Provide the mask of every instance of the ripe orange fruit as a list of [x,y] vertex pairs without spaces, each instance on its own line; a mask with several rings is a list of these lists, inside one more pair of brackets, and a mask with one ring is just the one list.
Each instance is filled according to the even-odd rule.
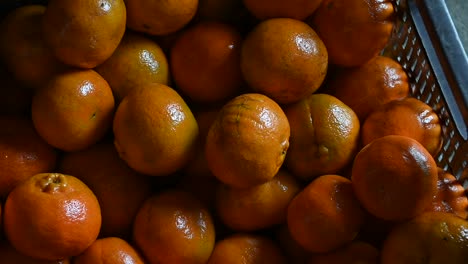
[[125,2],[127,10],[127,25],[130,29],[152,35],[164,35],[175,32],[181,29],[192,20],[197,10],[198,0],[149,0],[126,0]]
[[464,264],[468,258],[468,221],[462,219],[450,213],[430,212],[418,216],[406,222],[400,224],[394,228],[387,238],[383,246],[381,253],[381,264],[390,264],[399,263],[403,264],[426,263],[443,263]]
[[291,18],[299,20],[303,20],[314,13],[314,12],[319,6],[322,0],[294,0],[286,2],[279,0],[242,0],[247,9],[256,17],[262,20],[272,18]]
[[96,144],[84,150],[75,152],[67,153],[63,155],[59,165],[59,171],[64,174],[73,175],[85,183],[91,189],[98,199],[101,208],[102,222],[100,236],[103,237],[116,236],[124,238],[130,238],[133,221],[140,207],[143,203],[151,194],[151,185],[149,177],[137,173],[128,167],[126,163],[120,158],[112,143],[105,142]]
[[212,252],[215,241],[215,232],[211,216],[201,203],[192,196],[185,192],[176,190],[167,190],[150,198],[143,204],[138,213],[134,223],[133,233],[134,241],[143,254],[150,263],[206,263]]
[[368,243],[360,241],[354,241],[344,246],[343,247],[331,252],[319,254],[315,254],[310,258],[308,263],[313,264],[340,264],[344,263],[353,264],[378,264],[380,259],[380,254],[379,250],[372,245]]
[[399,63],[389,57],[377,56],[364,64],[356,67],[341,68],[328,79],[327,86],[332,95],[336,97],[351,108],[357,115],[362,123],[369,114],[390,101],[402,99],[409,96],[409,86],[408,77],[405,71]]
[[19,183],[39,173],[54,171],[57,158],[57,154],[54,148],[47,144],[36,132],[30,119],[12,116],[0,116],[0,193],[0,197],[6,198],[9,192]]
[[428,207],[427,211],[442,212],[453,213],[458,216],[464,219],[468,219],[468,200],[465,189],[457,179],[453,175],[442,169],[438,167],[438,174],[437,191],[433,198],[432,204]]
[[288,18],[276,18],[263,21],[251,30],[244,41],[241,53],[241,69],[244,77],[249,86],[255,91],[267,95],[280,104],[285,104],[295,102],[316,91],[322,83],[327,73],[328,61],[327,49],[322,41],[313,29],[304,22]]
[[324,175],[315,179],[300,192],[291,202],[288,208],[287,219],[289,230],[292,236],[302,247],[311,252],[322,253],[328,252],[336,249],[350,242],[356,237],[364,222],[365,218],[365,213],[355,195],[352,184],[350,180],[341,176],[335,175]]
[[241,233],[232,235],[221,240],[216,243],[214,250],[207,264],[250,264],[261,263],[278,264],[287,263],[287,261],[280,249],[273,241],[268,238],[262,236],[250,234],[244,234]]
[[69,259],[59,260],[47,260],[35,259],[20,253],[6,241],[2,241],[0,244],[0,255],[2,264],[69,264],[71,263]]
[[166,85],[155,83],[150,83],[134,89],[122,100],[115,115],[113,126],[115,146],[121,158],[133,169],[141,173],[155,176],[166,175],[173,173],[185,166],[192,157],[198,133],[198,125],[190,109],[180,95],[174,90]]
[[37,88],[43,86],[54,75],[66,67],[56,59],[51,51],[46,45],[43,38],[41,22],[46,9],[46,6],[36,5],[26,5],[13,10],[3,19],[0,28],[1,35],[0,38],[0,52],[3,60],[15,78],[24,85],[31,88]]
[[290,123],[291,131],[290,147],[286,159],[286,165],[294,175],[304,180],[310,180],[318,176],[326,174],[337,173],[353,160],[358,146],[360,127],[359,121],[353,110],[334,97],[326,94],[313,94],[295,103],[284,107],[284,111]]
[[284,160],[289,144],[290,128],[285,114],[278,104],[266,96],[261,94],[250,93],[237,96],[224,105],[210,129],[206,141],[205,153],[208,165],[212,173],[222,182],[233,187],[245,188],[264,183],[270,180],[276,175]]
[[289,203],[300,190],[299,185],[293,176],[285,171],[279,171],[277,175],[272,179],[265,183],[248,188],[234,188],[226,185],[220,184],[217,190],[216,202],[217,208],[217,213],[224,224],[234,230],[243,231],[253,231],[268,228],[285,222]]
[[90,0],[83,0],[79,1],[71,0],[49,0],[43,19],[43,31],[44,39],[58,59],[66,64],[82,68],[93,68],[108,59],[115,50],[124,35],[126,23],[126,10],[124,0],[102,0],[98,1]]
[[399,100],[394,100],[384,105],[370,114],[366,119],[362,127],[362,142],[365,145],[378,138],[388,135],[400,135],[410,137],[422,144],[431,155],[436,155],[442,144],[442,129],[440,121],[437,114],[430,106],[415,98],[409,97]]
[[21,253],[34,258],[49,260],[56,260],[68,258],[79,254],[91,245],[97,237],[101,224],[101,216],[99,204],[93,193],[83,182],[72,176],[54,173],[41,173],[34,176],[16,186],[10,193],[5,202],[4,215],[4,229],[7,238],[11,245]]
[[387,43],[391,35],[394,24],[394,8],[391,0],[323,0],[311,19],[311,24],[327,47],[330,63],[343,66],[358,66],[365,63],[377,55],[384,47]]
[[238,93],[242,85],[243,80],[240,68],[240,56],[242,37],[233,26],[217,22],[200,22],[183,31],[173,45],[171,51],[171,70],[175,83],[182,93],[197,102],[218,102],[229,99]]
[[48,82],[48,84],[37,91],[33,97],[32,106],[32,119],[35,127],[40,136],[51,145],[62,150],[69,151],[75,151],[84,149],[95,143],[103,137],[108,130],[112,121],[114,110],[114,100],[111,89],[108,84],[99,74],[92,70],[72,70],[56,76]]
[[74,264],[107,263],[120,264],[141,264],[145,263],[143,259],[135,249],[126,241],[116,237],[107,237],[105,238],[97,239],[94,243],[83,252],[79,255],[74,258],[73,261]]
[[160,46],[154,41],[140,34],[127,31],[111,57],[97,67],[96,70],[109,84],[112,90],[116,100],[120,102],[128,93],[128,92],[136,87],[153,82],[164,84],[168,84],[170,76],[168,62],[166,57]]
[[415,140],[404,136],[390,135],[375,140],[363,148],[356,156],[353,165],[351,178],[355,192],[362,205],[372,214],[382,219],[396,221],[409,219],[422,213],[430,204],[437,188],[437,166],[433,158],[422,145]]

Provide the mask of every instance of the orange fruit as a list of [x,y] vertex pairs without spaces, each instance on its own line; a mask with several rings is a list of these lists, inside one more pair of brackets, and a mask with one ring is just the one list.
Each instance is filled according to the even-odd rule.
[[328,62],[327,49],[314,30],[304,22],[287,18],[276,18],[263,21],[251,30],[244,41],[241,53],[241,69],[244,77],[249,86],[255,91],[267,95],[280,104],[285,104],[295,102],[315,92],[323,82],[327,72]]
[[210,128],[206,141],[205,152],[208,165],[211,171],[221,182],[234,187],[245,188],[264,183],[268,181],[274,177],[283,163],[289,144],[290,128],[285,114],[278,104],[263,94],[250,93],[238,96],[231,100],[223,106],[215,121]]
[[378,264],[379,262],[380,253],[378,249],[368,243],[360,241],[354,241],[349,244],[344,246],[343,247],[331,252],[319,254],[314,254],[309,260],[309,264],[340,264],[344,263],[353,264]]
[[404,136],[390,135],[375,140],[363,148],[356,156],[353,165],[351,178],[356,195],[364,207],[372,214],[382,219],[395,221],[406,220],[421,214],[430,204],[436,191],[437,185],[437,166],[433,158],[422,145],[415,140]]
[[391,35],[394,25],[394,11],[392,0],[323,0],[311,19],[311,24],[324,43],[327,48],[329,57],[329,63],[344,66],[358,66],[365,63],[377,55],[384,47],[387,43]]
[[32,89],[28,88],[21,84],[17,80],[13,78],[11,73],[2,65],[0,65],[0,95],[0,115],[15,115],[26,116],[30,115],[31,110],[30,110],[32,99],[33,93],[34,91]]
[[394,228],[387,238],[383,246],[381,253],[381,263],[385,264],[402,263],[400,264],[429,263],[447,263],[460,264],[465,263],[468,258],[468,221],[462,219],[450,213],[434,212],[429,212],[418,216],[406,222],[400,224]]
[[145,263],[144,261],[137,251],[126,241],[116,237],[107,237],[105,238],[97,239],[94,243],[83,252],[79,255],[74,258],[73,261],[74,264],[107,263],[120,264],[141,264]]
[[365,217],[365,213],[355,195],[352,184],[350,180],[341,176],[335,175],[324,175],[315,179],[308,185],[293,199],[289,205],[287,215],[287,222],[291,235],[302,247],[311,252],[322,253],[328,252],[336,249],[352,241],[357,235],[364,223]]
[[71,0],[49,0],[47,6],[42,23],[44,39],[58,59],[66,64],[82,68],[93,68],[108,59],[115,50],[121,40],[126,28],[126,10],[124,0],[102,0],[98,1],[90,0],[83,0],[79,1]]
[[46,6],[36,5],[26,5],[13,10],[3,19],[0,29],[2,33],[0,37],[0,52],[5,63],[15,78],[27,87],[36,88],[43,86],[54,75],[65,67],[56,59],[51,51],[46,45],[43,38],[41,22],[46,9]]
[[242,37],[233,26],[217,22],[200,22],[183,31],[173,45],[171,51],[171,70],[175,83],[180,91],[194,101],[199,102],[217,102],[229,99],[239,92],[243,82],[242,75],[240,68],[240,56]]
[[256,17],[262,20],[272,18],[291,18],[299,20],[303,20],[314,13],[314,12],[319,6],[322,0],[294,0],[286,2],[279,0],[242,0],[247,9]]
[[32,119],[35,127],[40,136],[44,138],[50,145],[65,151],[75,151],[85,149],[98,141],[107,133],[112,121],[114,110],[114,100],[111,89],[108,84],[99,74],[92,70],[72,70],[56,76],[49,81],[47,85],[38,90],[33,97],[32,106]]
[[430,106],[415,98],[409,97],[399,100],[394,100],[384,105],[370,114],[366,119],[362,127],[362,142],[365,145],[378,138],[388,135],[400,135],[410,137],[416,140],[424,146],[431,155],[436,155],[442,144],[442,127],[437,114]]
[[464,219],[468,219],[468,200],[465,189],[457,179],[453,175],[446,171],[438,167],[438,174],[437,191],[433,198],[432,204],[428,207],[427,211],[443,212],[452,213]]
[[168,85],[170,76],[168,62],[166,57],[160,46],[152,40],[140,34],[127,31],[123,37],[119,45],[109,59],[108,59],[97,67],[96,70],[109,84],[117,101],[121,101],[128,93],[132,89],[138,86],[154,82]]
[[198,4],[198,0],[149,0],[126,0],[125,2],[127,10],[127,25],[130,29],[152,35],[164,35],[175,32],[181,29],[192,20],[197,10]]
[[288,168],[293,174],[301,179],[310,180],[320,175],[338,173],[348,165],[353,159],[357,149],[359,141],[360,124],[358,119],[353,110],[334,97],[326,94],[313,94],[295,103],[284,107],[284,111],[289,121],[291,129],[290,147],[286,159],[286,164]]
[[133,236],[136,244],[146,258],[151,263],[206,263],[212,252],[215,241],[215,231],[210,213],[206,210],[202,204],[191,195],[185,192],[176,190],[167,190],[151,197],[144,203],[138,213],[134,223]]
[[405,71],[399,63],[389,57],[377,56],[366,63],[360,66],[348,68],[341,68],[331,77],[327,83],[327,87],[331,92],[332,95],[336,97],[351,108],[357,115],[362,123],[369,114],[390,101],[402,99],[409,96],[409,86],[408,77]]
[[79,254],[91,245],[97,238],[101,224],[101,216],[99,204],[93,193],[83,182],[72,176],[55,173],[41,173],[34,176],[16,186],[10,193],[5,202],[4,215],[4,229],[7,238],[14,248],[21,253],[34,258],[49,260],[56,260],[68,258]]
[[218,188],[216,197],[217,213],[225,225],[234,230],[243,231],[253,231],[267,228],[286,222],[287,209],[290,202],[299,191],[300,187],[294,177],[285,171],[279,171],[277,175],[272,179],[265,183],[248,188],[234,188],[226,185],[220,184]]
[[39,173],[48,172],[53,171],[55,167],[57,158],[57,154],[54,148],[47,144],[36,132],[30,119],[12,116],[0,116],[0,123],[0,197],[5,198],[12,189],[21,182]]
[[207,264],[246,264],[265,263],[274,264],[287,263],[287,261],[280,249],[273,241],[268,238],[259,235],[239,233],[232,235],[221,240],[216,243],[214,250]]
[[151,195],[151,185],[149,177],[137,173],[128,167],[124,161],[120,158],[112,143],[105,142],[96,144],[84,150],[75,152],[67,153],[63,155],[59,165],[59,172],[66,174],[73,175],[85,183],[91,189],[98,199],[101,208],[102,222],[100,234],[101,237],[116,236],[124,238],[130,237],[134,218],[143,202]]
[[180,95],[174,90],[166,85],[155,83],[150,83],[134,89],[122,100],[115,115],[113,126],[115,146],[121,158],[132,168],[141,173],[155,176],[166,175],[173,173],[185,166],[192,157],[198,133],[198,125],[190,109]]
[[0,249],[1,263],[4,264],[69,264],[71,263],[69,259],[59,260],[47,260],[35,259],[20,253],[6,241],[4,241],[0,243]]

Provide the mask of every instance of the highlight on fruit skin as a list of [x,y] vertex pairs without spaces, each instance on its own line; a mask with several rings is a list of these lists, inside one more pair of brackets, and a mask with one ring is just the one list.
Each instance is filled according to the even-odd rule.
[[270,180],[276,175],[284,161],[289,145],[290,129],[288,120],[282,109],[276,102],[264,95],[255,93],[247,93],[236,97],[228,102],[223,106],[208,133],[205,146],[205,153],[209,169],[220,181],[228,185],[239,188],[245,188],[264,183]]

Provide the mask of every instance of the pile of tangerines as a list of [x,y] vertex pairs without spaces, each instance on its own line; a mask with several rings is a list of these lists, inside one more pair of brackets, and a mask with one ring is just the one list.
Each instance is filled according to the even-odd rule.
[[410,96],[410,82],[403,67],[393,59],[379,55],[391,36],[396,12],[390,0],[77,0],[49,0],[46,5],[28,4],[12,10],[2,19],[0,27],[0,192],[1,206],[0,263],[340,263],[465,263],[468,259],[468,202],[465,190],[455,177],[437,166],[435,158],[442,144],[442,128],[437,113],[427,104]]

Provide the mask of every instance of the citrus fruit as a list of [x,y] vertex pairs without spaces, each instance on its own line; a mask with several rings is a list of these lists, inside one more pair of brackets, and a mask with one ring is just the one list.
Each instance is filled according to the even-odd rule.
[[206,263],[212,252],[215,241],[215,231],[210,213],[206,210],[202,204],[191,195],[185,192],[176,190],[167,190],[150,197],[141,207],[135,219],[133,233],[134,241],[143,254],[150,263]]
[[101,216],[99,204],[94,194],[84,183],[72,176],[55,173],[40,173],[19,184],[11,191],[6,200],[4,211],[4,229],[7,239],[17,251],[33,258],[48,260],[56,260],[63,259],[80,254],[96,240],[101,226]]
[[390,135],[374,140],[362,149],[356,156],[353,165],[351,178],[356,195],[363,206],[370,213],[385,220],[400,221],[412,218],[422,213],[430,205],[437,188],[437,166],[435,161],[425,148],[415,140],[404,136]]
[[121,158],[126,161],[129,166],[140,173],[156,176],[169,175],[184,167],[193,156],[198,134],[198,125],[191,111],[181,96],[174,90],[166,85],[155,83],[150,83],[133,89],[120,103],[116,112],[113,124],[114,144]]
[[34,126],[40,136],[49,144],[59,149],[66,151],[75,151],[84,149],[94,144],[105,136],[111,125],[114,112],[114,98],[111,90],[107,82],[97,73],[93,70],[77,69],[65,72],[55,76],[43,87],[34,94],[31,109]]
[[248,93],[235,97],[223,106],[214,122],[211,126],[206,141],[205,153],[209,169],[221,182],[234,187],[245,188],[264,183],[268,181],[274,177],[283,163],[289,144],[290,127],[285,114],[278,104],[263,94]]
[[42,24],[44,40],[58,59],[64,63],[72,66],[91,69],[108,59],[115,50],[121,40],[126,28],[126,9],[124,0],[102,0],[98,1],[90,0],[49,0],[47,5]]
[[256,92],[264,94],[281,104],[291,103],[301,99],[316,91],[321,85],[326,75],[328,66],[328,56],[327,49],[322,41],[313,29],[302,21],[288,18],[276,18],[263,21],[254,27],[246,37],[242,45],[241,58],[241,70],[248,85]]
[[97,239],[94,243],[83,252],[79,255],[74,258],[72,263],[76,264],[105,263],[122,264],[141,264],[145,263],[143,259],[136,250],[129,243],[124,240],[120,238],[114,237],[107,237],[105,238]]

